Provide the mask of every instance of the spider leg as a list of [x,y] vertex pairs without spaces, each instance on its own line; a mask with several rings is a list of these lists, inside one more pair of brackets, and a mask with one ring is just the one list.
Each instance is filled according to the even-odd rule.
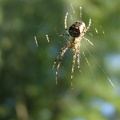
[[68,12],[67,12],[65,16],[64,23],[64,28],[66,33],[64,35],[64,33],[61,35],[58,36],[70,36],[67,28],[67,24]]
[[81,73],[80,64],[80,48],[78,46],[77,53],[77,66],[79,70],[80,74]]
[[86,29],[87,32],[89,28],[90,28],[91,24],[91,19],[89,19],[89,23]]
[[[72,83],[74,71],[75,64],[76,58],[76,54],[77,54],[75,50],[74,52],[73,59],[71,72],[71,87],[73,86]],[[73,89],[74,88],[72,88],[72,89]]]
[[68,11],[65,16],[64,22],[65,32],[66,30],[66,35],[69,36],[69,33],[67,27],[67,23]]
[[[60,58],[60,56],[61,56],[63,51],[68,47],[69,47],[69,43],[68,42],[63,46],[62,47],[59,52],[59,53],[54,61],[52,69],[54,69],[55,66],[57,62]],[[65,50],[65,52],[66,52],[66,51]]]
[[61,49],[57,57],[54,62],[53,67],[54,68],[58,60],[58,63],[56,69],[56,83],[57,85],[57,81],[58,71],[61,64],[62,59],[69,46],[69,45],[68,41]]
[[65,53],[68,48],[67,46],[67,48],[63,50],[59,59],[59,61],[57,65],[56,72],[56,83],[57,85],[57,80],[58,76],[57,78],[58,74],[58,71],[61,64],[62,59]]
[[82,38],[84,39],[89,43],[92,45],[94,45],[90,40],[84,37]]
[[80,17],[82,20],[82,7],[80,5]]
[[65,30],[67,30],[67,23],[68,11],[65,16],[64,22]]
[[54,69],[55,66],[62,52],[62,47],[59,53],[54,61],[52,69]]

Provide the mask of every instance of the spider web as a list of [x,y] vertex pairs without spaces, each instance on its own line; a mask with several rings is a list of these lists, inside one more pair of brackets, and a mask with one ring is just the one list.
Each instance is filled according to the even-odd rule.
[[[84,44],[84,46],[86,50],[85,50],[90,56],[90,58],[91,56],[94,62],[94,64],[96,64],[102,72],[106,78],[112,86],[112,87],[116,87],[115,86],[112,81],[109,77],[104,69],[92,54],[90,50],[89,51],[89,47],[88,49]],[[82,49],[80,54],[82,54],[85,59],[86,62],[88,66],[89,67],[94,80],[96,81],[96,77],[94,71],[92,67],[92,65],[89,61],[87,57],[85,51],[84,53],[84,49],[82,52]],[[71,5],[71,10],[72,8],[73,16],[72,14],[68,12],[67,11],[67,15],[69,13],[70,19],[73,21],[75,21],[73,15],[75,15],[76,14],[74,8],[72,4]],[[80,14],[79,15],[81,20],[82,16],[82,7],[79,7],[80,11]],[[103,36],[105,33],[102,27],[103,26],[100,26]],[[94,29],[97,35],[98,33],[99,35],[99,32],[97,28],[94,28]],[[91,45],[92,41],[91,43],[89,39],[86,39],[88,43],[89,42]],[[92,46],[92,50],[93,48],[95,52],[94,46]],[[90,33],[92,37],[93,37],[93,34]],[[66,29],[66,26],[65,27]]]
[[[94,44],[94,41],[91,42],[89,39],[85,39],[87,40],[85,41],[86,43],[84,43],[83,42],[85,40],[80,41],[82,42],[82,46],[80,47],[85,49],[82,49],[84,50],[80,49],[81,52],[79,53],[82,54],[82,58],[83,56],[85,60],[87,65],[88,65],[90,71],[92,76],[93,76],[94,81],[97,82],[95,72],[94,74],[93,66],[92,68],[93,64],[96,64],[102,72],[106,78],[112,86],[113,87],[115,87],[114,83],[112,81],[109,77],[106,72],[102,66],[94,56],[91,51],[91,47],[90,50],[89,49],[91,43],[92,44]],[[76,21],[75,17],[76,13],[72,4],[70,5],[71,7],[72,13],[69,12],[69,11],[65,13],[69,14],[68,26],[69,28],[69,25]],[[82,8],[80,5],[79,10],[80,10],[79,15],[80,20],[81,20],[83,16],[82,13]],[[94,63],[90,63],[88,57],[87,59],[86,51],[88,55],[89,53],[89,56],[93,59]],[[59,37],[63,37],[67,40],[68,40],[68,36],[65,36],[64,32],[62,35],[61,35],[57,33]],[[94,30],[96,34],[99,34],[99,30],[95,27],[94,26]],[[87,32],[87,34],[89,33],[90,37],[91,35],[93,40],[93,38],[95,39],[93,34],[89,32],[89,29]],[[48,43],[50,42],[49,36],[46,34],[46,38]],[[37,47],[38,45],[38,44],[36,36],[34,38],[36,45]],[[103,29],[101,25],[100,28],[102,32],[103,36],[105,33]],[[94,48],[95,46],[96,45],[92,46],[92,50],[96,52],[95,48]],[[67,28],[66,24],[65,27],[66,28]],[[90,44],[89,44],[87,45],[87,43],[90,43]],[[71,56],[66,56],[69,57]],[[75,72],[74,75],[75,77]],[[65,62],[64,60],[63,62]],[[90,28],[91,30],[91,27]],[[85,35],[86,37],[86,34]],[[89,47],[88,46],[89,45]]]

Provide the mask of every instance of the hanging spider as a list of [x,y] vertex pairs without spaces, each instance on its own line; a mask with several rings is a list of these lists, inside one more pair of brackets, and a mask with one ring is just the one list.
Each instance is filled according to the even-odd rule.
[[88,30],[90,27],[91,23],[91,19],[90,18],[89,23],[87,27],[86,26],[84,22],[80,21],[78,21],[72,24],[69,28],[68,30],[67,27],[67,23],[68,11],[65,16],[64,22],[65,28],[66,33],[69,38],[69,40],[62,46],[58,55],[54,62],[53,66],[53,70],[55,66],[57,63],[56,70],[56,83],[57,85],[57,81],[58,71],[61,64],[62,59],[65,53],[68,49],[69,48],[73,51],[74,55],[73,56],[72,66],[71,73],[71,87],[72,85],[73,76],[74,72],[75,63],[77,60],[77,66],[80,72],[80,49],[82,37],[84,39],[92,45],[94,44],[86,38],[85,39],[84,35]]

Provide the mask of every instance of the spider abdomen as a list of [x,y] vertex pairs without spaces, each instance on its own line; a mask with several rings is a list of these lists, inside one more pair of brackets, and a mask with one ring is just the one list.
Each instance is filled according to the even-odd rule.
[[71,50],[75,52],[75,51],[79,50],[80,46],[80,43],[81,39],[77,38],[72,38],[70,41],[70,46],[69,46]]
[[78,21],[76,22],[69,27],[69,34],[73,37],[78,37],[83,36],[86,31],[86,27],[84,22],[80,21]]

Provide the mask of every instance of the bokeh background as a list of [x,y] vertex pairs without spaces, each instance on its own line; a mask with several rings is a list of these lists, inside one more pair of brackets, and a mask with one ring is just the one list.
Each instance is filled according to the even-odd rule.
[[[0,0],[0,120],[120,120],[120,6],[120,0],[55,0]],[[93,42],[95,46],[92,46],[83,39],[81,43],[81,74],[79,72],[76,65],[75,70],[73,84],[73,92],[70,85],[70,77],[73,53],[69,49],[63,59],[59,72],[57,86],[55,83],[55,70],[52,70],[52,64],[62,45],[67,41],[66,37],[59,36],[64,33],[64,18],[67,11],[72,16],[68,16],[68,27],[75,21],[80,20],[80,6],[82,6],[82,19],[87,25],[90,18],[92,19],[91,29],[84,35]],[[113,87],[108,80],[109,77],[116,87]],[[34,37],[36,37],[38,42],[38,46],[36,45]],[[47,41],[46,36],[47,35],[49,36],[50,42]],[[75,15],[72,9],[71,3],[75,11]],[[89,61],[90,67],[86,61],[86,59]],[[82,53],[84,51],[85,57]]]

